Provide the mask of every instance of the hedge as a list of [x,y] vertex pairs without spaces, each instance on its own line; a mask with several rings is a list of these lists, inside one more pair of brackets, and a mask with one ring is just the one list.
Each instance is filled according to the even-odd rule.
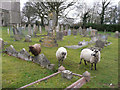
[[[91,28],[95,29],[99,31],[103,31],[106,30],[108,32],[112,32],[119,31],[120,33],[120,24],[102,24],[104,25],[98,24],[94,24],[88,23],[90,24],[86,24],[85,27],[86,28],[93,27]],[[80,25],[78,24],[74,24],[74,28],[77,29],[78,29]]]

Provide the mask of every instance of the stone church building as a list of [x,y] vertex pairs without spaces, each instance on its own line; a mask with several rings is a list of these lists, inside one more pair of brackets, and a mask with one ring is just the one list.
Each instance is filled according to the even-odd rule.
[[20,12],[20,2],[0,2],[0,26],[9,26],[15,24],[20,24],[21,23]]

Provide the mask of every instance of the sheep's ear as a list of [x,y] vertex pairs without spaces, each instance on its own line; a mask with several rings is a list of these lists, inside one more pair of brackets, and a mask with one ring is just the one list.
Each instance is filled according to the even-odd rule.
[[100,51],[101,51],[101,48],[97,49]]

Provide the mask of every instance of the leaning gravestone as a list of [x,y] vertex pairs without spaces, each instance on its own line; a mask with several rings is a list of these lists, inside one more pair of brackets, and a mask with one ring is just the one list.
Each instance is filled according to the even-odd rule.
[[56,33],[56,36],[57,40],[62,40],[63,38],[63,32],[60,31]]
[[17,41],[21,40],[21,39],[20,35],[16,34],[15,36],[14,34],[15,41]]
[[2,38],[0,38],[0,50],[4,49],[4,42]]
[[97,40],[95,43],[95,47],[102,48],[104,48],[105,44],[102,40]]
[[97,30],[93,29],[91,31],[91,37],[93,37],[97,36]]
[[77,30],[73,30],[73,35],[77,35]]
[[25,42],[31,42],[31,36],[30,35],[26,35],[25,38]]
[[54,64],[51,64],[49,60],[46,58],[44,54],[39,54],[41,55],[36,56],[33,58],[33,62],[34,62],[41,65],[43,67],[45,67],[51,70],[55,69],[54,68]]
[[25,49],[24,47],[19,53],[18,51],[18,58],[28,61],[32,61],[32,59],[30,55]]
[[119,31],[116,31],[115,34],[115,38],[119,38]]
[[18,53],[13,46],[14,45],[10,45],[10,46],[6,48],[5,52],[10,55],[16,57],[18,56]]

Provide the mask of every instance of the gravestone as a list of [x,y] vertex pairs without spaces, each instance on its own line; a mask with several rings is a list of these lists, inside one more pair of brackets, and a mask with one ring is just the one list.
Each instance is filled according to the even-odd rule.
[[56,32],[57,32],[61,31],[59,29],[59,23],[56,27]]
[[4,42],[2,38],[0,38],[0,50],[4,49]]
[[16,34],[17,35],[14,35],[15,42],[16,41],[22,40],[21,39],[20,35]]
[[119,38],[119,31],[115,31],[115,38]]
[[85,37],[87,34],[86,29],[82,29],[82,35]]
[[56,21],[55,17],[55,15],[56,17],[55,12],[51,12],[53,13],[49,13],[48,17],[49,19],[49,23],[48,27],[49,25],[48,36],[45,36],[44,40],[41,44],[42,46],[49,47],[54,47],[58,46],[57,41],[55,37],[55,35],[53,35],[53,31],[55,30],[55,19]]
[[90,29],[88,27],[86,31],[87,36],[91,35],[90,34]]
[[64,28],[62,24],[61,26],[61,30],[63,33]]
[[64,36],[67,36],[67,32],[68,34],[67,30],[64,30],[63,32]]
[[97,40],[95,43],[95,47],[102,48],[104,48],[105,44],[102,40]]
[[48,32],[48,27],[49,26],[45,25],[45,31]]
[[68,31],[68,25],[66,25],[65,28],[66,31]]
[[73,30],[73,35],[77,35],[77,30]]
[[40,35],[42,33],[41,26],[39,26]]
[[42,67],[47,68],[51,70],[55,69],[54,68],[54,64],[51,64],[49,60],[46,58],[44,54],[39,54],[41,55],[36,56],[33,58],[33,62],[34,62],[41,65]]
[[93,37],[97,36],[97,30],[93,29],[91,31],[91,37]]
[[30,35],[26,35],[25,38],[25,42],[31,42],[31,36]]
[[28,35],[32,36],[32,33],[31,28],[32,30],[30,23],[28,26]]
[[10,33],[9,27],[7,30],[8,34]]
[[58,46],[57,41],[54,36],[47,36],[45,37],[44,38],[44,39],[42,43],[41,44],[42,46],[47,47],[57,47]]
[[101,38],[102,41],[107,41],[107,35],[102,35]]
[[35,23],[33,27],[34,36],[38,36],[36,35],[37,33],[37,27]]
[[68,36],[71,35],[71,29],[69,28],[68,32]]
[[62,77],[68,79],[68,80],[72,79],[73,75],[71,71],[67,70],[63,70],[61,74]]
[[18,51],[18,58],[28,61],[32,61],[32,59],[30,55],[25,49],[24,47],[19,53]]
[[79,34],[82,35],[82,29],[83,28],[79,27]]
[[98,37],[91,37],[91,41],[94,42],[96,42],[98,39]]
[[10,46],[6,48],[5,52],[10,55],[16,57],[18,56],[18,53],[13,46],[14,45],[10,45]]
[[57,40],[62,40],[63,38],[63,32],[59,31],[60,32],[56,32],[56,36]]
[[26,23],[24,26],[24,30],[26,30]]

